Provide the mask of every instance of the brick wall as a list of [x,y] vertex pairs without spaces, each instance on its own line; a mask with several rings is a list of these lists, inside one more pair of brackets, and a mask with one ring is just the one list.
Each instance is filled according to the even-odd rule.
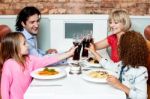
[[112,9],[119,8],[123,8],[128,10],[131,16],[132,15],[150,15],[150,0],[0,0],[0,15],[12,15],[17,14],[20,10],[21,9],[26,6],[34,6],[38,8],[41,12],[43,14],[80,14],[108,14],[111,10]]

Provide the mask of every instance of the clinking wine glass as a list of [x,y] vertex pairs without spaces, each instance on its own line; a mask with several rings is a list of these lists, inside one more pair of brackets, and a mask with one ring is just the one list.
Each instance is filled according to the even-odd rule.
[[92,44],[93,42],[93,40],[92,33],[90,33],[84,37],[82,43],[83,49],[82,53],[82,57],[87,58],[88,58],[88,51],[89,50],[85,49],[85,47],[89,47],[91,42]]
[[75,35],[74,33],[73,38],[73,44],[74,46],[78,46],[75,51],[74,53],[73,60],[80,60],[80,53],[82,45],[81,44],[81,40],[79,35]]

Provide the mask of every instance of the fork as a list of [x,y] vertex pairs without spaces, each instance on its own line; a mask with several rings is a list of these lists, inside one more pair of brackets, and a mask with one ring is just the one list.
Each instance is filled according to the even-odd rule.
[[32,87],[41,87],[54,86],[62,86],[64,85],[57,84],[53,84],[49,85],[51,84],[47,85],[41,84],[43,85],[29,85]]

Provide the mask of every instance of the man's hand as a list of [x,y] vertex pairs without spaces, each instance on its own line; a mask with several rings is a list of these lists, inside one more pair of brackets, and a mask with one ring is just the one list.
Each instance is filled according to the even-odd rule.
[[48,49],[46,53],[48,54],[57,53],[57,50],[55,49],[49,49],[49,51]]

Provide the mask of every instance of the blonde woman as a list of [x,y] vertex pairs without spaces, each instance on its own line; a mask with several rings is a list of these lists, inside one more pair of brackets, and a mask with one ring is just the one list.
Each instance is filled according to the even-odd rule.
[[118,46],[120,39],[120,38],[122,35],[123,34],[130,29],[131,25],[131,21],[130,19],[127,11],[122,9],[116,9],[118,10],[113,10],[110,14],[108,20],[108,25],[109,29],[112,34],[106,38],[102,40],[95,43],[96,50],[105,49],[103,48],[111,47],[111,58],[114,62],[118,62],[120,60],[119,57],[118,50]]

